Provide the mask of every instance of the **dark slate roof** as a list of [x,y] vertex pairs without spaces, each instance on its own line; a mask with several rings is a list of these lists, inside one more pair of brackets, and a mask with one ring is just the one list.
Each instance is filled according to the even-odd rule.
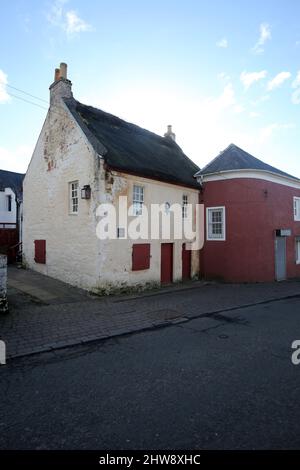
[[4,190],[6,188],[11,188],[17,196],[18,200],[22,200],[22,195],[23,191],[22,187],[23,181],[25,175],[24,174],[12,172],[4,170],[0,170],[0,190]]
[[231,144],[223,151],[213,160],[201,170],[196,174],[197,176],[210,174],[234,170],[258,170],[273,173],[291,178],[298,180],[299,179],[274,167],[265,163],[233,144]]
[[64,99],[67,106],[97,152],[104,157],[106,164],[113,169],[155,179],[159,179],[168,182],[193,187],[199,189],[199,185],[193,175],[200,169],[183,152],[179,146],[170,138],[162,137],[131,123],[125,121],[104,111],[82,104],[73,99]]

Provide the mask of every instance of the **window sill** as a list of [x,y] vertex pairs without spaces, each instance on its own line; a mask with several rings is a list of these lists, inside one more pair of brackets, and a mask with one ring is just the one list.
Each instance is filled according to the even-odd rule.
[[226,239],[224,238],[207,238],[206,241],[226,241]]

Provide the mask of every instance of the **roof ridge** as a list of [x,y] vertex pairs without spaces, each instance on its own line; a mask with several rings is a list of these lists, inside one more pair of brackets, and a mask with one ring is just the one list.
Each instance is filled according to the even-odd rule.
[[167,142],[173,145],[177,145],[180,149],[180,147],[176,142],[171,139],[167,139],[163,136],[132,122],[122,118],[102,109],[94,107],[95,106],[85,104],[73,98],[75,102],[81,106],[82,106],[91,110],[94,110],[101,113],[109,117],[111,117],[129,126],[133,126],[137,129],[143,131],[141,132],[146,132],[155,136],[156,137],[161,138],[163,142]]
[[63,100],[72,115],[79,125],[96,152],[102,156],[108,167],[123,172],[133,172],[142,176],[200,189],[194,175],[200,168],[183,151],[177,143],[138,125],[125,120],[108,112],[80,102],[72,98]]
[[236,147],[235,144],[230,143],[225,149],[221,150],[217,156],[215,157],[202,168],[193,176],[196,176],[202,174],[202,173],[205,169],[219,158],[223,155],[222,154],[232,146]]
[[[289,174],[258,158],[243,149],[232,143],[231,143],[203,168],[195,174],[198,176],[209,174],[219,173],[227,171],[251,170],[262,171],[284,176],[299,181],[299,178]],[[217,163],[219,159],[221,163]]]

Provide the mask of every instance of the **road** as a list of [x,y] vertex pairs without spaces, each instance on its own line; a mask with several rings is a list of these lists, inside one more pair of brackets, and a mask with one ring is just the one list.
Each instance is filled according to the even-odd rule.
[[5,449],[264,449],[297,449],[300,445],[300,367],[291,363],[291,343],[300,337],[300,300],[296,298],[273,302],[197,319],[171,326],[99,342],[91,346],[80,346],[15,360],[0,369],[0,448]]

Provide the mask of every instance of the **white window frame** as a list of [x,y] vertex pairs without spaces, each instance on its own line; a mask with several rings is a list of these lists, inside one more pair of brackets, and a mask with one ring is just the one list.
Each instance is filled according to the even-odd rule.
[[[206,210],[206,237],[208,241],[226,241],[226,210],[225,206],[218,206],[214,207],[207,207]],[[218,236],[210,235],[210,226],[213,222],[210,222],[210,213],[214,211],[222,211],[222,222],[221,220],[222,226],[222,233],[220,237]]]
[[298,236],[297,238],[296,236],[295,244],[296,260],[296,264],[300,264],[300,236]]
[[80,181],[76,180],[69,183],[69,214],[72,215],[78,215],[79,207],[79,182]]
[[294,217],[294,221],[300,221],[300,197],[294,197],[293,200],[293,205]]
[[188,196],[187,194],[183,194],[182,197],[182,218],[185,219],[186,219],[188,215],[187,211],[188,201]]
[[138,216],[142,215],[143,210],[144,198],[144,186],[143,186],[135,184],[133,186],[133,214],[134,216]]

